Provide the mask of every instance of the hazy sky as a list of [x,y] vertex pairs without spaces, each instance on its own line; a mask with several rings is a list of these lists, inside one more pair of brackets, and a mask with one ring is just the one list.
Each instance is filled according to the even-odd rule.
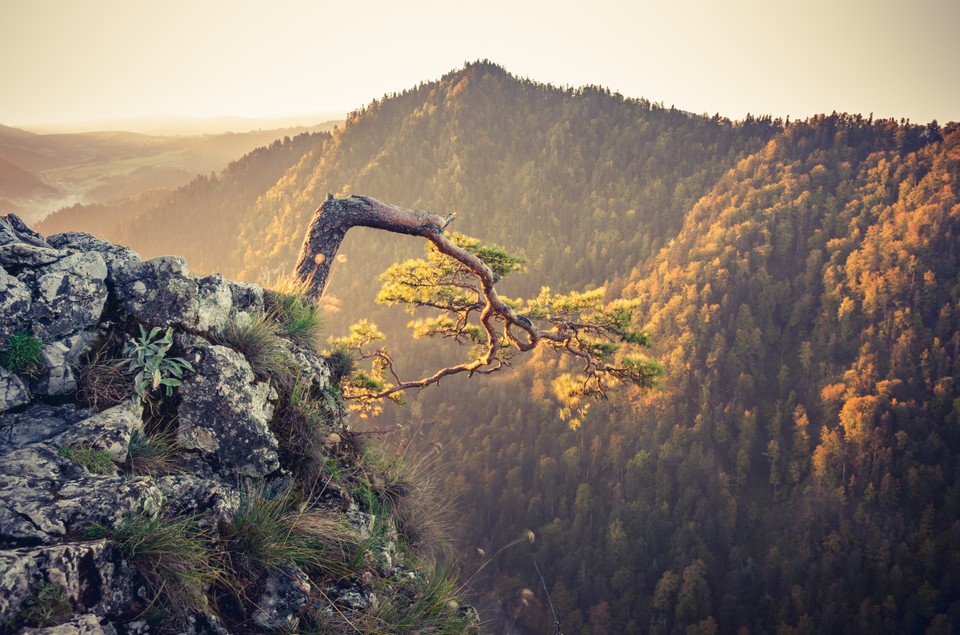
[[360,0],[1,0],[0,15],[0,122],[9,125],[167,115],[255,117],[350,111],[379,96],[437,78],[470,60],[489,58],[516,75],[560,85],[601,84],[630,97],[643,97],[690,111],[740,118],[747,113],[800,117],[834,110],[909,118],[915,122],[960,120],[960,0],[724,0],[587,1],[503,2]]

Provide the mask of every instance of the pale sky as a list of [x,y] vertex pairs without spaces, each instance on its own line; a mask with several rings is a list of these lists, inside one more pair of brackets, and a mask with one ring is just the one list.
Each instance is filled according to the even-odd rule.
[[641,97],[697,113],[717,113],[739,119],[749,112],[796,118],[833,110],[907,118],[916,122],[960,120],[960,0],[725,0],[461,1],[336,0],[1,0],[0,15],[0,124],[17,125],[156,116],[233,116],[258,117],[351,111],[382,95],[433,80],[471,60],[488,58],[518,76],[559,85],[599,84],[630,97]]

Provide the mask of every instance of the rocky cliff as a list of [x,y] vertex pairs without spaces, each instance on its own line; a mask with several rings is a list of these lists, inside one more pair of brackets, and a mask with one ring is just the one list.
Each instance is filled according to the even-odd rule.
[[130,250],[78,232],[41,237],[14,216],[0,217],[0,633],[241,633],[264,632],[458,633],[479,631],[475,611],[459,606],[451,582],[439,571],[426,565],[431,549],[416,481],[348,429],[337,382],[351,361],[344,353],[324,358],[300,328],[317,316],[298,297],[212,276],[194,278],[181,258],[165,257],[144,261]]

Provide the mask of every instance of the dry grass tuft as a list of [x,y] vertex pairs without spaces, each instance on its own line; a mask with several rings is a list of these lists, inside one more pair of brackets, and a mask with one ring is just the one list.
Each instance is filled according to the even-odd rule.
[[267,315],[262,314],[249,317],[239,316],[227,324],[223,330],[212,338],[216,343],[230,347],[244,355],[259,379],[272,381],[283,390],[289,390],[298,375],[297,365],[283,341],[278,334],[278,325]]
[[78,389],[77,397],[82,402],[98,410],[102,410],[116,406],[130,398],[133,393],[133,386],[123,367],[124,361],[116,359],[111,355],[112,343],[109,338],[82,359],[76,370]]
[[308,348],[319,350],[324,329],[324,322],[322,310],[317,303],[308,295],[309,285],[292,274],[277,280],[266,294],[268,313],[278,322],[280,334],[291,339]]

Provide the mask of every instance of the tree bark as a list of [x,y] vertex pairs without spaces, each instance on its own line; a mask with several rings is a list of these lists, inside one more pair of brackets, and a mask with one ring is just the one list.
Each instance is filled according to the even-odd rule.
[[388,204],[366,196],[353,196],[338,200],[331,196],[319,206],[315,212],[300,252],[295,270],[297,278],[309,282],[309,293],[316,300],[322,296],[328,280],[331,265],[345,234],[351,227],[360,226],[431,239],[436,236],[443,237],[443,231],[454,215],[445,217],[419,210],[411,210]]

